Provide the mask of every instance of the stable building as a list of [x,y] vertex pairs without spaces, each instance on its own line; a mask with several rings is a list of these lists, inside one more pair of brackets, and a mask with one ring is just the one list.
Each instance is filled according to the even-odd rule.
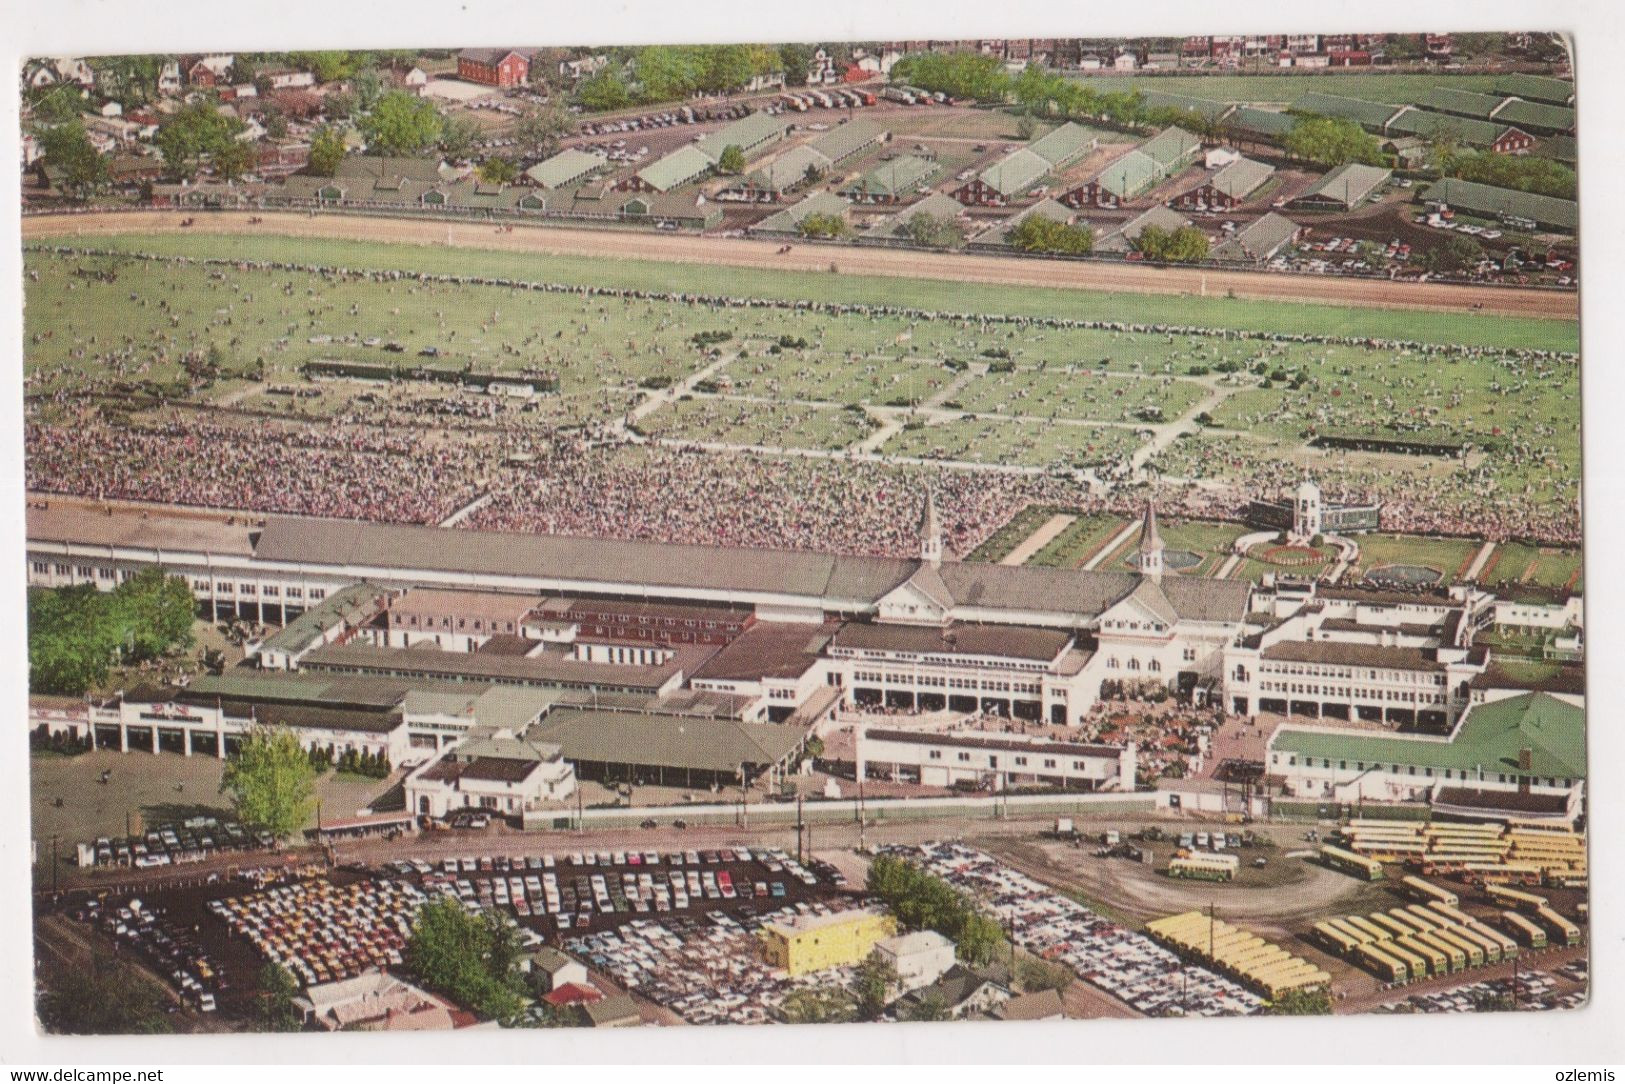
[[1578,229],[1578,207],[1575,201],[1515,190],[1500,188],[1452,178],[1444,178],[1430,186],[1421,198],[1429,207],[1445,207],[1516,226],[1527,224],[1525,228],[1543,228],[1573,235]]
[[1390,169],[1356,163],[1347,163],[1325,174],[1306,190],[1287,203],[1291,209],[1309,211],[1351,211],[1379,192],[1393,174]]
[[940,164],[935,160],[913,155],[901,155],[887,162],[880,163],[840,191],[841,195],[852,202],[862,204],[897,204],[926,189],[932,180],[941,170]]
[[1062,171],[1083,157],[1098,145],[1099,134],[1076,123],[1068,122],[997,161],[952,193],[953,198],[968,206],[1002,206],[1023,195],[1045,177]]
[[1170,206],[1181,210],[1200,211],[1216,211],[1229,210],[1245,201],[1262,187],[1275,174],[1274,166],[1246,158],[1239,158],[1224,166],[1195,186],[1173,197],[1169,202]]
[[1118,158],[1087,180],[1058,198],[1069,207],[1080,208],[1088,206],[1110,209],[1131,201],[1183,170],[1195,161],[1201,150],[1201,142],[1198,137],[1175,126],[1164,130]]

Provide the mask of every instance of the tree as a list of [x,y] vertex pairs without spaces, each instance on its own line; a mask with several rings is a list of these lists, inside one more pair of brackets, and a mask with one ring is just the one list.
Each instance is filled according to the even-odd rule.
[[1037,130],[1037,121],[1029,114],[1024,114],[1017,120],[1017,135],[1024,142],[1032,140]]
[[555,105],[529,110],[517,120],[511,133],[516,142],[518,153],[523,157],[545,158],[557,153],[561,137],[570,132],[572,127],[571,120],[565,110]]
[[310,174],[320,176],[333,176],[346,153],[345,141],[340,133],[332,126],[324,125],[316,131],[313,137],[307,170]]
[[517,164],[510,159],[495,156],[485,160],[477,169],[481,180],[493,184],[505,184],[514,182],[518,178],[520,171]]
[[111,592],[100,592],[92,584],[30,592],[28,610],[30,686],[34,691],[79,696],[105,679],[111,665],[118,660],[145,661],[177,649],[191,648],[191,624],[195,603],[186,582],[150,567],[125,581]]
[[797,87],[806,85],[809,71],[814,57],[813,47],[802,43],[787,43],[779,46],[778,55],[784,71],[787,86]]
[[1326,1015],[1332,1012],[1332,1003],[1329,990],[1323,986],[1310,989],[1302,989],[1290,991],[1275,999],[1265,1011],[1270,1015]]
[[336,120],[353,120],[360,115],[361,108],[358,96],[348,90],[337,90],[327,94],[323,100],[322,111],[326,117]]
[[480,1015],[491,1019],[508,1020],[521,1009],[523,985],[517,969],[519,947],[516,929],[508,918],[492,912],[471,914],[454,898],[440,897],[419,907],[406,947],[405,965],[428,987],[445,994]]
[[287,136],[289,127],[285,112],[273,102],[268,104],[263,110],[262,119],[267,135],[276,139],[281,139]]
[[232,794],[236,819],[245,825],[283,839],[295,835],[312,813],[315,773],[297,735],[285,728],[255,727],[242,742],[236,755],[227,761],[220,792]]
[[1484,258],[1484,251],[1481,245],[1471,237],[1453,233],[1442,244],[1431,250],[1423,258],[1423,267],[1432,271],[1451,274],[1460,273],[1476,267]]
[[1018,980],[1025,991],[1029,993],[1050,990],[1062,993],[1075,981],[1075,975],[1070,968],[1033,957],[1025,957],[1020,960],[1017,969]]
[[438,147],[450,158],[455,159],[467,158],[483,134],[481,127],[472,117],[462,116],[448,116],[444,119]]
[[1004,942],[1003,934],[997,923],[980,912],[970,898],[943,880],[900,858],[881,854],[871,864],[867,880],[868,890],[881,898],[906,926],[912,929],[933,929],[956,942],[960,958],[971,964],[984,963],[994,958]]
[[184,107],[159,128],[155,141],[170,173],[189,178],[195,176],[203,161],[228,146],[245,127],[242,121],[219,112],[208,101],[198,101]]
[[46,165],[60,172],[59,186],[66,192],[77,197],[83,197],[103,185],[107,177],[106,162],[91,143],[83,124],[77,120],[38,130],[38,136]]
[[252,170],[258,162],[252,146],[244,141],[234,139],[227,143],[214,153],[212,160],[213,169],[216,176],[224,180],[235,180]]
[[744,87],[756,73],[750,48],[744,45],[719,45],[702,48],[702,74],[699,89],[715,92],[726,91]]
[[901,1019],[912,1022],[926,1022],[945,1021],[951,1019],[951,1012],[943,996],[935,991],[922,996],[899,1015]]
[[795,1024],[841,1023],[855,1021],[858,1016],[858,1006],[850,992],[842,988],[813,987],[794,991],[786,997],[780,1007],[779,1012],[785,1022]]
[[66,123],[80,116],[84,108],[84,96],[77,86],[66,84],[58,84],[39,92],[33,101],[32,112],[34,120],[42,125],[54,125]]
[[87,966],[62,969],[39,997],[38,1007],[41,1021],[48,1032],[59,1034],[92,1035],[119,1034],[161,1034],[172,1030],[164,1009],[166,999],[162,989],[122,962],[95,951]]
[[1379,141],[1355,122],[1345,118],[1333,118],[1308,114],[1299,116],[1283,140],[1283,148],[1289,156],[1329,167],[1333,167],[1352,162],[1374,165],[1381,164],[1382,156]]
[[1006,233],[1006,239],[1017,251],[1081,255],[1092,251],[1094,239],[1093,231],[1085,224],[1072,225],[1037,214],[1031,214]]
[[803,236],[811,238],[833,239],[846,236],[849,231],[846,221],[838,214],[815,213],[805,216],[798,225],[798,230]]
[[350,74],[355,62],[355,55],[343,50],[324,50],[289,53],[288,59],[291,64],[312,72],[319,83],[326,83],[341,79]]
[[104,95],[120,103],[125,110],[151,102],[157,93],[157,82],[167,57],[159,54],[137,54],[100,57],[95,60],[96,85]]
[[301,1021],[292,1001],[299,992],[299,987],[295,979],[284,967],[274,962],[268,962],[259,971],[259,1021],[261,1030],[273,1032],[291,1032],[301,1030]]
[[742,149],[736,145],[730,144],[723,149],[718,161],[718,171],[724,174],[736,175],[744,172],[747,163]]
[[857,1007],[857,1018],[864,1021],[877,1020],[883,1015],[899,985],[899,977],[894,966],[877,952],[872,952],[856,969],[850,988]]
[[1209,241],[1201,231],[1193,227],[1183,227],[1170,231],[1154,225],[1145,227],[1133,242],[1135,249],[1151,260],[1173,263],[1186,262],[1199,262],[1207,258],[1209,250]]
[[358,109],[363,112],[372,110],[384,92],[385,85],[382,77],[376,68],[369,66],[356,72],[351,81],[351,90],[355,97]]
[[601,70],[582,83],[577,92],[578,101],[585,109],[593,111],[608,111],[624,108],[632,102],[631,93],[620,71],[612,65]]
[[904,232],[910,240],[921,246],[936,248],[947,248],[961,239],[961,234],[954,219],[946,216],[936,216],[922,211],[914,214],[904,224]]
[[911,53],[899,59],[892,69],[891,78],[894,82],[906,83],[934,93],[939,92],[955,98],[971,98],[983,102],[1002,103],[1011,91],[1012,79],[1004,69],[1002,60],[992,55],[966,51]]
[[395,91],[383,95],[371,113],[360,119],[359,126],[371,151],[382,154],[408,156],[419,154],[442,138],[444,126],[440,115],[429,101],[403,92]]
[[1535,156],[1517,157],[1484,152],[1451,155],[1440,162],[1441,174],[1497,187],[1515,189],[1563,199],[1574,200],[1577,190],[1577,178],[1574,169],[1549,159]]

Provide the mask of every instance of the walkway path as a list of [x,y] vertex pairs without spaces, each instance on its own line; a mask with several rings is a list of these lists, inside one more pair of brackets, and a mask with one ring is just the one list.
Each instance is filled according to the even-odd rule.
[[474,513],[489,503],[492,498],[492,494],[488,489],[438,524],[442,528],[455,527]]
[[1024,564],[1076,520],[1076,516],[1068,514],[1055,514],[998,563],[1007,566],[1019,566]]
[[1481,547],[1466,572],[1465,579],[1469,581],[1475,581],[1487,563],[1496,546],[1494,541],[1486,541]]
[[1083,570],[1090,571],[1094,570],[1140,529],[1140,521],[1131,519],[1114,537],[1103,546],[1087,561],[1081,566]]

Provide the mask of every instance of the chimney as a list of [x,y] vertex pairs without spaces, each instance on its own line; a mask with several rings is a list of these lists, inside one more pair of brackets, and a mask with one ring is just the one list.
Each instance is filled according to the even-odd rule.
[[1520,794],[1527,795],[1530,791],[1530,775],[1532,771],[1532,748],[1525,747],[1520,750],[1518,758],[1518,766],[1520,774],[1518,790]]

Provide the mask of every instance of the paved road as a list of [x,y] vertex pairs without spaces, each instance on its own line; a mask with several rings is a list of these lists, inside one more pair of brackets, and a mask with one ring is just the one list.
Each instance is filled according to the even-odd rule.
[[490,224],[324,214],[317,216],[262,212],[263,224],[250,226],[248,213],[138,211],[26,217],[21,230],[25,241],[115,234],[179,232],[182,218],[198,218],[202,232],[252,233],[397,242],[798,271],[827,271],[832,264],[851,274],[1130,293],[1243,298],[1369,308],[1421,310],[1573,320],[1578,318],[1577,293],[1432,283],[1420,284],[1336,277],[1147,267],[1130,263],[1072,262],[1001,256],[799,244],[781,255],[779,242],[652,232],[521,226],[498,234]]

